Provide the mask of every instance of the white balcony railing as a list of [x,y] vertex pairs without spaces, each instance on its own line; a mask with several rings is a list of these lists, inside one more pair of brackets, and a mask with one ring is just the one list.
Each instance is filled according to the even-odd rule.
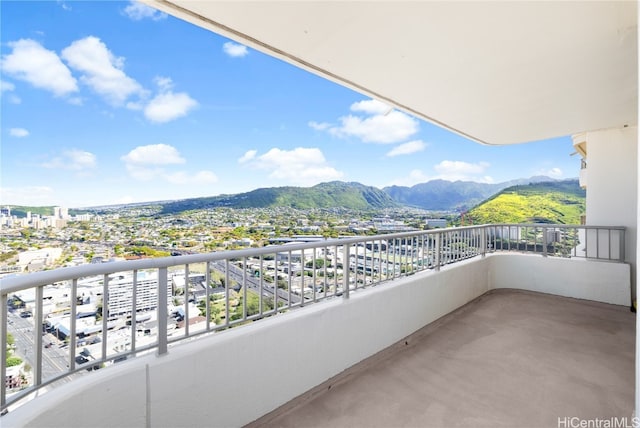
[[[238,326],[339,296],[347,300],[352,292],[424,270],[439,270],[441,266],[493,252],[522,252],[558,257],[624,261],[624,227],[612,227],[528,224],[524,225],[487,225],[330,240],[244,250],[88,265],[4,278],[0,282],[0,340],[6,344],[8,331],[19,337],[18,353],[28,362],[31,369],[21,384],[8,374],[6,345],[1,347],[1,399],[3,412],[50,384],[67,381],[70,376],[152,352],[166,354],[169,346],[191,338]],[[96,322],[83,324],[86,315]]]

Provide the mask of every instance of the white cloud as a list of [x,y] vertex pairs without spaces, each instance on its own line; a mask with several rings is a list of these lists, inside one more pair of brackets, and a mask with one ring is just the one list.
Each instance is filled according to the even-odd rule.
[[439,173],[442,174],[481,174],[491,165],[486,162],[480,162],[475,164],[462,161],[457,161],[443,160],[433,168]]
[[17,79],[25,81],[38,88],[52,92],[56,96],[63,96],[78,91],[77,81],[72,75],[70,70],[65,66],[55,52],[46,49],[39,43],[30,39],[23,39],[7,43],[12,49],[12,53],[3,56],[0,65],[3,72]]
[[489,183],[494,181],[490,176],[483,175],[490,164],[486,162],[470,163],[462,161],[456,161],[444,160],[434,166],[434,168],[438,174],[435,178],[452,181],[462,180],[463,181],[469,181],[484,182]]
[[146,19],[151,19],[157,21],[167,18],[167,14],[160,11],[151,7],[145,5],[136,1],[130,1],[129,5],[123,11],[126,16],[135,21]]
[[354,103],[350,106],[350,110],[356,112],[363,112],[369,114],[386,114],[391,113],[392,107],[386,104],[374,99],[364,100]]
[[413,169],[407,176],[403,177],[397,178],[386,184],[379,187],[396,186],[403,186],[410,187],[420,183],[426,183],[426,182],[434,179],[434,177],[425,174],[422,170],[418,169]]
[[311,128],[315,129],[320,131],[328,129],[331,125],[330,123],[324,122],[319,123],[314,121],[309,121],[308,124]]
[[417,184],[422,183],[429,181],[434,178],[425,174],[422,170],[415,169],[410,172],[408,176],[399,178],[388,184],[388,186],[396,185],[397,186],[405,186],[410,187]]
[[53,157],[50,161],[41,164],[42,167],[53,169],[63,169],[79,171],[93,169],[96,165],[96,156],[92,153],[81,150],[74,149],[63,152],[60,156]]
[[420,140],[413,140],[395,147],[385,155],[388,157],[392,157],[402,155],[406,155],[422,151],[426,148],[426,144]]
[[82,73],[81,81],[87,85],[113,105],[120,106],[132,95],[144,96],[145,92],[139,83],[125,74],[123,70],[125,60],[121,57],[116,57],[98,37],[90,36],[76,41],[62,51],[62,58],[74,69]]
[[546,170],[542,170],[538,171],[535,175],[540,175],[547,176],[551,178],[558,179],[563,177],[563,172],[560,168],[556,167]]
[[252,151],[247,152],[241,159],[245,159],[246,164],[250,167],[262,170],[268,171],[270,178],[281,180],[291,184],[306,185],[316,184],[320,182],[334,180],[342,178],[344,174],[328,165],[326,160],[320,149],[316,148],[305,148],[299,147],[292,150],[284,150],[277,148],[273,148],[263,155],[258,156]]
[[[183,92],[175,93],[172,91],[173,85],[172,79],[161,76],[157,76],[153,79],[159,90],[159,94],[154,97],[144,108],[145,117],[150,121],[160,123],[168,122],[187,115],[192,110],[198,106],[198,102],[190,97],[187,93]],[[139,105],[130,103],[127,107],[131,109],[138,109]]]
[[358,138],[365,142],[386,144],[393,143],[397,143],[405,140],[415,134],[419,128],[418,121],[403,113],[397,111],[393,111],[387,115],[380,114],[364,118],[359,116],[349,115],[340,118],[341,126],[330,128],[329,132],[336,136],[343,137],[353,136]]
[[247,47],[243,45],[232,42],[227,42],[223,44],[223,49],[224,53],[231,57],[242,57],[247,56],[249,52]]
[[130,176],[135,179],[141,181],[150,181],[155,179],[160,176],[164,175],[165,173],[164,169],[155,167],[147,167],[142,165],[126,163],[125,166]]
[[[15,87],[13,83],[2,80],[0,80],[0,93],[14,91]],[[8,101],[13,104],[20,104],[22,100],[21,99],[20,97],[14,94],[9,94],[7,95],[3,95],[3,97],[7,97]]]
[[340,125],[334,125],[324,122],[309,121],[307,125],[317,130],[324,130],[335,136],[342,138],[347,137],[355,137],[366,143],[390,144],[404,142],[419,131],[419,121],[401,112],[392,110],[389,106],[379,101],[370,99],[357,102],[350,105],[350,110],[355,113],[338,118]]
[[218,177],[211,171],[202,170],[193,174],[183,171],[168,171],[165,166],[172,165],[183,164],[187,162],[180,154],[176,148],[172,146],[164,144],[158,144],[154,145],[140,146],[132,150],[127,155],[120,157],[124,162],[129,175],[133,178],[141,181],[162,180],[172,184],[206,184],[218,182]]
[[154,83],[158,86],[161,92],[170,91],[173,87],[173,83],[171,78],[162,76],[156,76],[154,79]]
[[10,136],[14,137],[21,138],[29,136],[29,131],[23,128],[11,128],[9,131]]
[[240,158],[238,160],[239,163],[245,163],[253,159],[254,159],[257,154],[257,150],[249,150]]
[[202,171],[197,172],[193,177],[193,182],[196,183],[200,184],[213,183],[218,181],[218,179],[216,175],[211,171],[202,170]]
[[0,199],[4,204],[17,205],[24,205],[28,206],[53,204],[58,203],[53,199],[54,193],[53,188],[46,186],[27,186],[23,187],[16,187],[12,188],[6,187],[0,187]]
[[11,91],[12,91],[15,89],[15,85],[13,83],[2,80],[0,80],[0,92]]
[[410,172],[408,176],[398,178],[387,185],[410,186],[438,179],[450,181],[472,181],[482,183],[494,183],[493,178],[484,174],[491,164],[485,162],[471,163],[460,161],[454,161],[444,160],[432,168],[438,173],[430,176],[419,169],[415,169]]
[[139,146],[132,150],[126,155],[121,157],[121,160],[128,164],[135,165],[158,165],[183,164],[186,162],[175,147],[164,144],[156,144],[154,145]]
[[151,100],[144,110],[145,117],[152,122],[162,123],[171,121],[180,117],[186,116],[191,110],[198,106],[198,103],[185,92],[175,93],[168,91],[168,92],[159,94]]
[[126,108],[130,110],[140,111],[144,109],[145,107],[145,105],[141,102],[140,101],[134,102],[131,101],[126,103]]
[[72,7],[67,4],[63,1],[58,0],[58,3],[62,8],[63,9],[67,11],[71,11],[72,9]]

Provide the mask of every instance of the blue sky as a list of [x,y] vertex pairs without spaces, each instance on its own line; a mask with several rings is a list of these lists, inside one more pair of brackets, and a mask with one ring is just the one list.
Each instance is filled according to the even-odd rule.
[[501,147],[483,146],[388,107],[381,103],[210,32],[132,2],[0,1],[1,19],[0,204],[51,205],[78,207],[228,194],[275,186],[308,186],[330,180],[355,181],[381,188],[393,184],[409,186],[436,178],[496,182],[542,174],[557,178],[577,177],[580,159],[574,156],[570,138]]

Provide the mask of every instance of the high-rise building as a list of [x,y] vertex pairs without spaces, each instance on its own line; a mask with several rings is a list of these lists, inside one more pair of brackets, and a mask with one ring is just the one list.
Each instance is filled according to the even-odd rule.
[[54,207],[54,212],[53,216],[57,219],[67,219],[69,216],[68,212],[68,208],[62,207]]

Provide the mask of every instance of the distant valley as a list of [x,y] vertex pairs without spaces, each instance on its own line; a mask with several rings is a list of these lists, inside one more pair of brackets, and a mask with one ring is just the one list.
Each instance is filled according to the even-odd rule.
[[461,211],[467,210],[504,189],[512,186],[554,181],[554,179],[544,176],[535,176],[530,178],[519,179],[498,183],[481,183],[469,181],[459,181],[433,180],[410,187],[396,186],[386,187],[382,189],[396,202],[401,204],[429,210],[444,211],[456,210]]

